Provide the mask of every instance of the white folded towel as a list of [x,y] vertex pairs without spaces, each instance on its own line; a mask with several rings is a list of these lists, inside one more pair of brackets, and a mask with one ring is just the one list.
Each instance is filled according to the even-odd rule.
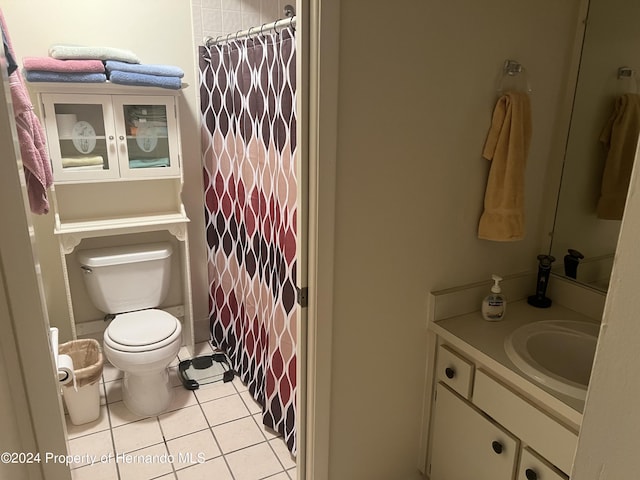
[[63,168],[71,167],[88,166],[98,166],[102,167],[104,161],[102,156],[97,155],[93,156],[80,156],[62,157],[62,164]]
[[85,59],[108,60],[115,60],[128,63],[133,63],[137,64],[141,63],[136,54],[128,50],[110,47],[86,46],[56,44],[58,45],[52,45],[49,49],[49,56],[58,59]]

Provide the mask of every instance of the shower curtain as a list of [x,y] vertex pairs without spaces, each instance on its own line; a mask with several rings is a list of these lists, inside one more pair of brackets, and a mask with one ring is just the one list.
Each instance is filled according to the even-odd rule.
[[296,133],[295,90],[295,38],[292,28],[211,47],[200,47],[200,85],[204,174],[206,236],[208,246],[209,304],[212,343],[227,353],[234,368],[253,396],[263,407],[263,423],[282,434],[290,451],[296,453],[296,211],[297,190],[295,166]]

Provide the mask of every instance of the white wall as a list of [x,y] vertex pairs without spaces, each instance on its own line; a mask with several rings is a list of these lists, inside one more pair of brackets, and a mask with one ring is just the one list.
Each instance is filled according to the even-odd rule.
[[[562,158],[562,145],[554,135],[567,129],[559,117],[566,82],[578,18],[579,1],[514,2],[510,0],[427,2],[405,0],[400,2],[346,0],[341,2],[338,103],[333,333],[329,470],[329,479],[407,479],[415,476],[425,365],[426,300],[428,291],[489,278],[491,271],[505,275],[535,268],[537,253],[547,251],[546,229],[553,214],[545,199],[548,172],[556,172]],[[526,177],[527,236],[523,242],[493,243],[476,239],[489,164],[480,157],[496,97],[497,75],[505,59],[516,59],[527,68],[532,88],[533,136]]]
[[638,426],[640,422],[640,410],[637,405],[640,394],[640,363],[638,359],[638,341],[640,334],[638,285],[640,285],[640,254],[637,247],[640,234],[640,170],[637,156],[621,228],[620,236],[605,308],[580,434],[574,469],[571,476],[572,480],[610,480],[638,478]]
[[[180,103],[181,128],[183,152],[184,180],[183,199],[191,222],[189,226],[194,318],[200,327],[195,329],[200,340],[208,339],[208,302],[205,254],[199,121],[199,105],[197,101],[198,80],[196,66],[196,48],[193,42],[192,13],[189,2],[166,0],[119,0],[101,1],[69,0],[52,2],[47,0],[2,0],[0,4],[5,16],[19,63],[25,56],[47,56],[49,46],[54,43],[69,43],[117,47],[131,50],[139,56],[143,63],[156,63],[177,65],[186,72],[183,81],[189,84]],[[57,243],[53,235],[53,215],[34,217],[39,251],[42,262],[47,302],[52,323],[61,329],[61,341],[70,338],[67,310]]]

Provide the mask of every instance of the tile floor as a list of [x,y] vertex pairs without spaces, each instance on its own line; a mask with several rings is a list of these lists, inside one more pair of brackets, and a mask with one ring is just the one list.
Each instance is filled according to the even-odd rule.
[[[171,381],[174,391],[173,402],[167,412],[155,417],[139,417],[128,411],[121,400],[121,372],[109,364],[105,364],[101,386],[101,411],[99,419],[86,425],[75,426],[67,419],[70,454],[89,457],[95,455],[98,461],[92,465],[85,459],[71,465],[73,480],[127,480],[166,479],[189,480],[204,479],[227,480],[296,480],[296,460],[290,455],[282,438],[275,432],[262,425],[260,416],[261,408],[253,399],[237,376],[233,382],[206,385],[195,391],[183,389],[176,374],[179,359],[189,358],[184,348],[170,367]],[[196,355],[205,355],[213,352],[207,342],[196,345]]]

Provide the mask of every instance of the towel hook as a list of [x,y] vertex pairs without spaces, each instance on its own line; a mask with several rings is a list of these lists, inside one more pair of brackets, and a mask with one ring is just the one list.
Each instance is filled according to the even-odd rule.
[[633,77],[635,72],[632,68],[628,67],[619,67],[618,69],[617,78],[620,79]]
[[519,62],[512,60],[505,60],[504,66],[503,67],[503,71],[505,75],[507,75],[514,76],[523,72],[523,67]]
[[[498,88],[498,93],[502,94],[507,90],[522,90],[526,93],[530,93],[532,92],[525,67],[520,63],[514,60],[506,59],[503,65],[502,74],[500,77]],[[524,88],[523,90],[522,85],[517,85],[519,79],[524,83]]]
[[634,68],[623,66],[625,67],[619,67],[617,73],[617,79],[620,80],[626,81],[625,85],[630,82],[630,88],[628,88],[628,93],[638,93],[638,82]]

